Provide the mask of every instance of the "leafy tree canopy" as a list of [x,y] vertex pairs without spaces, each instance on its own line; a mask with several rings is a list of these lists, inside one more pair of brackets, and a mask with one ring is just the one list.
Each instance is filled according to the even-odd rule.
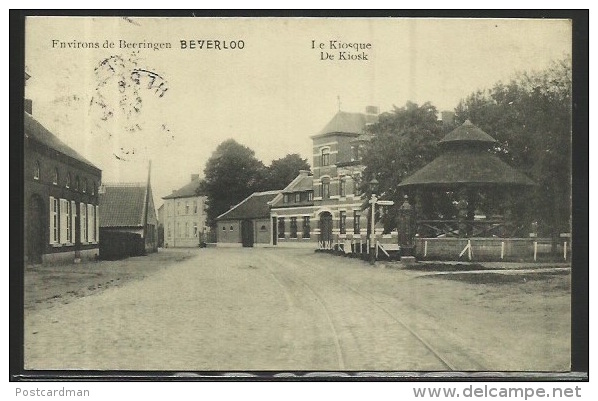
[[238,143],[234,139],[229,139],[220,144],[209,159],[204,170],[205,181],[200,189],[207,197],[207,213],[208,221],[212,226],[216,217],[225,212],[252,193],[263,189],[266,169],[262,162],[255,157],[255,152],[249,148]]
[[508,83],[499,82],[492,89],[475,92],[460,102],[455,111],[457,123],[468,119],[495,138],[499,143],[495,150],[507,163],[525,173],[537,183],[537,187],[519,193],[510,199],[510,206],[515,220],[519,221],[523,232],[535,221],[539,222],[540,235],[556,235],[561,232],[570,230],[571,203],[571,154],[572,90],[571,59],[568,57],[553,63],[543,71],[520,74]]
[[266,185],[270,190],[283,189],[298,175],[300,170],[310,170],[310,166],[306,159],[301,158],[299,154],[293,153],[295,154],[289,154],[282,158],[273,160],[271,164],[267,169],[266,180]]

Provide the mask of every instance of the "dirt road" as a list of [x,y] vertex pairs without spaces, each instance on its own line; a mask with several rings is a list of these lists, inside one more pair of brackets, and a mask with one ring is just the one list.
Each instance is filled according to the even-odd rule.
[[139,281],[134,281],[49,308],[38,308],[25,312],[25,368],[30,369],[84,369],[200,371],[204,370],[235,371],[262,370],[357,371],[445,371],[450,370],[517,371],[568,371],[570,348],[569,275],[544,276],[534,279],[510,280],[504,283],[473,283],[420,272],[370,266],[360,261],[302,250],[280,249],[211,249],[194,250],[195,256],[166,267]]

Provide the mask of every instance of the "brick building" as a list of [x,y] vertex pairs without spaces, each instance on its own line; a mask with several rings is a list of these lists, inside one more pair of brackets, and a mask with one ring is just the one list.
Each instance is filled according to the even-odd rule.
[[25,262],[34,264],[43,263],[67,263],[97,256],[98,252],[99,232],[98,188],[101,182],[101,170],[63,142],[34,118],[31,114],[31,101],[25,103],[27,109],[24,115],[24,184]]
[[200,179],[198,174],[192,174],[190,182],[179,189],[174,191],[169,195],[162,198],[164,201],[163,221],[164,231],[164,247],[196,247],[205,241],[210,228],[206,226],[207,217],[205,209],[206,196],[199,194]]
[[151,186],[148,178],[148,183],[118,183],[102,185],[100,189],[100,234],[102,238],[100,245],[100,256],[104,259],[116,259],[131,256],[138,256],[158,251],[158,222],[154,204]]
[[376,123],[378,111],[376,107],[368,106],[365,113],[352,113],[339,111],[332,119],[318,134],[311,136],[313,147],[313,176],[303,172],[280,193],[271,203],[271,216],[273,224],[273,245],[305,245],[313,247],[316,242],[320,248],[329,248],[338,243],[350,242],[357,244],[366,242],[367,226],[367,212],[362,210],[364,199],[358,189],[364,167],[361,161],[361,151],[364,144],[370,140],[370,134],[365,132],[366,125]]
[[255,245],[266,245],[271,244],[273,240],[269,202],[278,195],[281,191],[268,191],[266,192],[255,192],[226,212],[217,217],[217,240],[218,246],[236,246],[241,245],[245,247],[251,247]]

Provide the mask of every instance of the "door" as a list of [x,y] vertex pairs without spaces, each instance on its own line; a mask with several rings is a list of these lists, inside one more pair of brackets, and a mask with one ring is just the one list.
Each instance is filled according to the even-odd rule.
[[38,264],[42,262],[42,255],[45,243],[44,232],[48,218],[44,216],[44,209],[42,201],[40,197],[34,194],[30,199],[28,209],[28,224],[26,236],[27,242],[27,254],[29,262],[34,264]]
[[330,248],[332,244],[332,215],[328,212],[323,212],[320,216],[320,241],[325,248]]
[[241,222],[241,226],[242,246],[245,247],[253,247],[254,241],[253,222],[250,220],[244,220]]
[[277,219],[278,218],[274,217],[272,219],[272,241],[273,245],[277,245],[278,234],[277,231]]

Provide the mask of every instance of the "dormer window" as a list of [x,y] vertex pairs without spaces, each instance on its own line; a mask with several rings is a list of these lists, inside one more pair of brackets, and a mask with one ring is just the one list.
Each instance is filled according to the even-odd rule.
[[80,187],[80,180],[78,176],[76,176],[75,181],[75,190],[78,191],[79,191]]
[[313,201],[313,191],[308,191],[307,194],[307,200],[309,201]]
[[67,173],[66,180],[65,188],[66,186],[66,188],[70,188],[71,184],[71,177],[70,173]]
[[91,191],[91,195],[95,195],[96,191],[96,185],[95,181],[93,181]]
[[329,166],[330,164],[330,152],[329,148],[323,148],[321,152],[321,165],[324,166]]
[[295,194],[295,203],[300,203],[301,201],[301,194],[302,193],[298,192],[296,193]]
[[289,203],[289,194],[283,194],[283,203]]
[[87,192],[87,188],[88,182],[87,184],[87,179],[84,179],[83,181],[83,185],[82,192],[85,193]]
[[56,168],[54,169],[53,178],[53,184],[56,185],[58,184],[59,176],[58,168]]
[[39,161],[36,160],[34,166],[33,178],[36,180],[39,180],[40,178],[40,165]]

